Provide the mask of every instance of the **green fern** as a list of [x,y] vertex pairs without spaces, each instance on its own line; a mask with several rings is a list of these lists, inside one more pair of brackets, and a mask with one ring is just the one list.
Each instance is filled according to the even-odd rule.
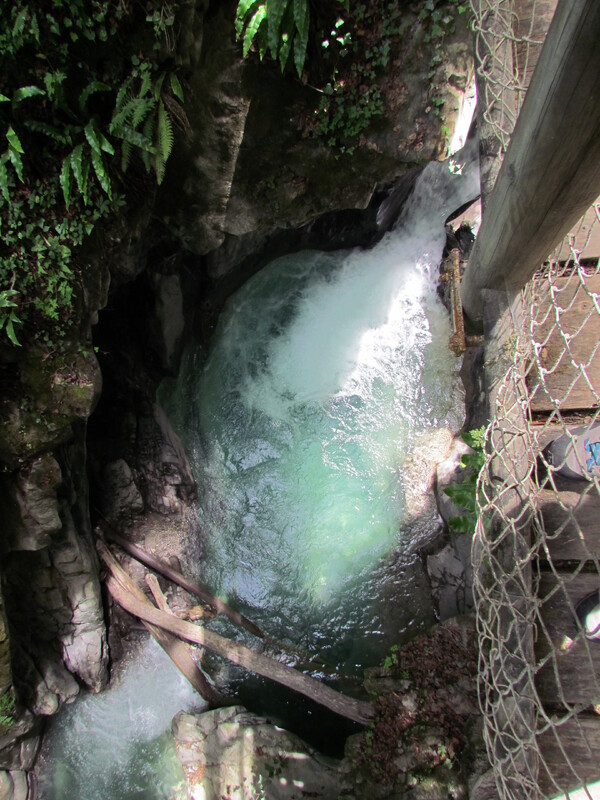
[[254,43],[258,46],[258,51],[261,61],[268,50],[273,58],[279,61],[282,71],[286,68],[292,53],[294,65],[300,77],[306,60],[310,23],[309,0],[239,0],[237,8],[235,22],[236,38],[242,41],[242,52],[245,59]]
[[172,124],[169,116],[162,100],[160,100],[158,110],[158,148],[165,163],[167,161],[172,150],[174,138]]

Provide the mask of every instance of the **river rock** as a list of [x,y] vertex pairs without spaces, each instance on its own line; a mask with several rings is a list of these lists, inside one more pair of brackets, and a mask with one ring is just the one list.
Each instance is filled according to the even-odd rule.
[[402,539],[411,543],[411,550],[417,550],[431,545],[442,532],[441,520],[439,516],[433,487],[437,464],[447,458],[454,437],[452,431],[444,428],[426,432],[415,443],[413,452],[404,464],[402,481],[405,498],[405,513],[402,525]]
[[26,800],[30,797],[26,772],[17,770],[12,772],[4,771],[0,772],[0,800]]
[[181,712],[173,719],[172,728],[178,754],[187,780],[189,797],[193,800],[221,800],[227,798],[246,800],[267,797],[271,800],[304,800],[308,797],[334,800],[339,794],[338,763],[320,755],[296,736],[247,711],[240,705],[193,715]]

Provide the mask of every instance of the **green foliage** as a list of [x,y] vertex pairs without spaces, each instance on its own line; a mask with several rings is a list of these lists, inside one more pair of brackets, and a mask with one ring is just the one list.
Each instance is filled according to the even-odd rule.
[[456,532],[474,534],[478,517],[477,506],[479,476],[485,464],[485,435],[486,429],[483,425],[481,428],[463,432],[462,437],[472,450],[472,452],[463,456],[461,460],[461,468],[467,472],[463,481],[445,488],[444,493],[457,505],[463,508],[468,513],[453,517],[449,520],[449,524]]
[[153,0],[142,5],[126,0],[115,3],[98,0],[55,0],[49,6],[40,0],[18,1],[0,8],[0,72],[3,78],[0,100],[0,178],[0,330],[13,345],[19,345],[18,325],[32,338],[41,327],[52,327],[57,337],[65,333],[73,316],[73,305],[82,270],[77,261],[77,248],[90,236],[96,224],[123,206],[123,199],[115,188],[134,157],[161,182],[174,142],[174,121],[184,127],[183,90],[176,75],[160,67],[158,54],[172,46],[172,33],[177,5]]
[[4,692],[0,697],[0,734],[4,733],[14,724],[15,710],[15,702],[13,692],[9,689]]
[[393,645],[390,649],[389,655],[384,659],[383,666],[385,669],[389,669],[394,668],[398,666],[398,657],[399,645]]
[[266,53],[270,53],[271,57],[280,63],[281,70],[284,71],[290,60],[291,55],[298,75],[301,76],[304,67],[309,37],[310,23],[309,0],[238,0],[235,24],[236,38],[242,41],[243,56],[247,57],[253,44],[257,45],[259,57],[263,59]]

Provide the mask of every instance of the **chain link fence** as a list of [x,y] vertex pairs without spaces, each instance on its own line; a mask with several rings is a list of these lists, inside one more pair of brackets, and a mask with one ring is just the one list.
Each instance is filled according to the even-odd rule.
[[[498,292],[488,293],[486,305],[494,315],[493,335],[486,331],[486,367],[491,421],[487,434],[487,460],[479,481],[479,520],[473,544],[474,590],[480,646],[479,688],[486,742],[498,794],[502,798],[600,797],[600,642],[592,638],[600,616],[594,617],[595,606],[600,606],[600,204],[592,207],[519,295],[509,301]],[[506,149],[556,2],[549,0],[472,0],[478,68],[479,118],[489,142],[488,153],[496,171]]]

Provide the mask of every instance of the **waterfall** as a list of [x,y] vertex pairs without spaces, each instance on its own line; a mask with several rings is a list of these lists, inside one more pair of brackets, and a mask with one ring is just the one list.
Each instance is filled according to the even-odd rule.
[[[457,359],[448,351],[449,319],[436,294],[437,272],[445,240],[444,221],[449,213],[478,194],[478,173],[473,153],[464,150],[451,161],[426,167],[395,229],[370,251],[303,252],[275,260],[227,301],[208,357],[189,347],[179,377],[163,386],[159,398],[186,445],[199,487],[202,510],[198,521],[199,575],[215,591],[234,602],[274,636],[301,645],[343,671],[360,673],[392,644],[433,619],[430,594],[421,563],[403,529],[402,469],[420,435],[441,426],[457,431],[464,417]],[[128,663],[115,687],[103,695],[82,697],[58,715],[45,747],[45,767],[41,771],[41,795],[48,800],[125,800],[142,795],[148,800],[176,796],[180,778],[167,745],[170,718],[181,708],[191,708],[198,699],[152,641]]]

